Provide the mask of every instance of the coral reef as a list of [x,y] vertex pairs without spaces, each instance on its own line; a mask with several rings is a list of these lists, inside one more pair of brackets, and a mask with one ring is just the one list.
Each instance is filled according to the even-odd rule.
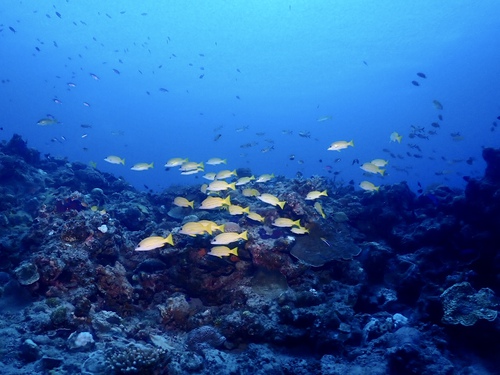
[[[158,193],[139,193],[122,181],[88,166],[55,158],[43,159],[18,136],[0,146],[0,193],[0,332],[2,336],[0,366],[5,374],[37,373],[128,374],[328,374],[362,373],[379,374],[465,374],[494,373],[498,367],[495,354],[500,348],[500,328],[497,322],[500,264],[500,150],[485,149],[483,155],[487,165],[484,179],[470,179],[464,192],[440,186],[416,196],[405,183],[381,187],[377,193],[357,191],[320,177],[288,180],[279,178],[258,187],[286,202],[282,209],[243,195],[238,188],[230,193],[232,203],[250,207],[264,219],[260,222],[222,210],[205,211],[172,206],[175,197],[181,195],[195,201],[196,208],[206,196],[196,187],[174,187]],[[248,233],[248,240],[227,245],[238,250],[220,258],[209,254],[213,236],[208,233],[192,236],[182,234],[181,225],[210,219],[217,226],[224,224],[226,232]],[[147,251],[133,251],[141,240],[151,236],[165,237],[172,233],[174,244]],[[310,190],[329,191],[328,197],[321,197],[325,218],[304,198]],[[296,234],[289,228],[272,225],[278,217],[298,221],[310,233]]]

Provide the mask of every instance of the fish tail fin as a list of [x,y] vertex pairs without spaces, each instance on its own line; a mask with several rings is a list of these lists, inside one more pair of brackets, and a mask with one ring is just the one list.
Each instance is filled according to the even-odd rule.
[[174,243],[172,234],[171,233],[166,237],[165,242],[165,243],[170,244],[172,246],[174,246]]
[[229,206],[231,205],[230,196],[228,196],[223,200],[222,204],[225,205]]
[[120,163],[123,165],[125,165],[125,158],[121,159]]
[[247,215],[250,211],[249,212],[250,208],[248,205],[247,207],[242,210],[243,213],[247,213]]
[[217,227],[217,228],[220,232],[224,232],[225,230],[225,224],[222,224]]
[[236,247],[234,248],[229,250],[231,251],[227,252],[236,256],[238,256],[238,247]]
[[247,240],[248,240],[248,231],[246,230],[242,233],[241,233],[239,237],[242,239]]
[[279,208],[283,209],[286,202],[284,201],[278,201],[277,204],[281,207]]
[[328,196],[326,188],[321,194],[321,195],[326,196]]
[[153,168],[154,166],[154,162],[151,162],[149,165],[150,168]]
[[192,208],[193,210],[194,208],[194,200],[190,201],[188,201],[188,206]]
[[228,184],[228,187],[233,190],[235,190],[236,189],[235,184],[235,182],[234,182],[230,184]]
[[354,147],[354,143],[352,139],[348,144],[353,147]]

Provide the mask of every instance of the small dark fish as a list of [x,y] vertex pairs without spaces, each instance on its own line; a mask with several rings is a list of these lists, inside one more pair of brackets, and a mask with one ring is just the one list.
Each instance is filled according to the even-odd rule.
[[116,74],[120,74],[120,71],[116,69],[113,69],[113,70]]
[[214,137],[214,141],[217,141],[221,138],[222,134],[218,134]]
[[83,105],[87,107],[90,107],[90,104],[87,102],[83,102]]
[[411,81],[411,83],[415,86],[420,86],[419,82],[415,81]]
[[443,117],[440,113],[440,115],[438,115],[438,119],[441,121],[443,121]]
[[16,31],[13,27],[9,26],[9,28],[12,32],[16,33]]
[[319,163],[322,163],[324,161],[321,159],[319,159]]
[[295,158],[295,154],[294,156],[293,154],[289,156],[289,160],[292,160],[292,162]]
[[199,79],[202,79],[204,76],[204,74],[201,74],[199,77]]
[[367,66],[368,66],[367,62],[365,61],[363,61],[363,64]]
[[168,90],[164,88],[160,88],[159,91],[164,92],[170,92]]
[[205,55],[201,53],[199,53],[200,58],[201,57],[204,57]]
[[418,72],[417,75],[418,76],[425,79],[426,77],[426,75],[424,73],[420,72]]
[[241,73],[240,69],[237,68],[236,71],[239,73]]
[[423,189],[418,189],[417,192],[418,194],[422,194],[423,193]]
[[357,164],[359,164],[359,159],[355,159],[352,161],[352,165]]
[[239,101],[240,99],[240,98],[237,94],[236,97]]
[[340,158],[338,158],[334,160],[335,163],[339,162],[343,159]]
[[83,128],[92,128],[92,125],[88,124],[81,124],[80,126]]
[[142,14],[141,12],[141,16],[146,16],[149,14],[145,12],[143,12]]
[[437,128],[441,127],[440,126],[439,124],[440,123],[435,122],[431,123],[431,126]]
[[473,157],[469,157],[466,161],[466,162],[468,165],[472,165],[474,161],[474,158]]
[[58,45],[56,41],[53,41],[53,44],[57,49]]
[[56,11],[55,14],[60,18],[62,18],[60,13]]
[[35,49],[39,52],[40,52],[40,48],[39,47],[35,47]]
[[416,154],[412,155],[416,158],[417,158],[421,159],[423,156],[419,154]]

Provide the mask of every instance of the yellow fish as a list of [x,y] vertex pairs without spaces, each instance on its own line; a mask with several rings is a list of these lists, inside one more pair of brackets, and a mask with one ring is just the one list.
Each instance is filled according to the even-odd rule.
[[371,161],[371,164],[373,164],[378,167],[385,167],[388,163],[388,161],[383,159],[375,159]]
[[181,166],[183,163],[187,163],[189,159],[185,158],[171,158],[173,159],[169,159],[164,166],[169,168],[177,166]]
[[182,171],[187,172],[185,171],[200,170],[200,171],[204,170],[204,166],[203,162],[199,163],[186,161],[181,164],[179,170]]
[[328,196],[327,194],[327,190],[325,190],[321,192],[319,191],[312,191],[308,193],[305,199],[308,200],[313,200],[317,199],[322,196]]
[[274,173],[272,174],[264,174],[258,177],[256,181],[258,183],[268,182],[269,181],[275,177]]
[[300,227],[294,227],[290,229],[292,233],[297,234],[304,234],[309,233],[309,229],[308,229],[304,227],[298,226]]
[[187,235],[194,237],[197,235],[201,235],[205,233],[207,233],[211,235],[212,233],[211,227],[205,226],[202,224],[198,222],[189,222],[184,224],[179,232],[179,233]]
[[125,159],[123,159],[117,156],[111,155],[107,157],[104,160],[109,163],[114,164],[120,164],[125,165]]
[[253,212],[249,211],[251,212],[248,212],[247,217],[248,218],[255,221],[260,222],[264,222],[264,216],[263,218],[260,214]]
[[235,189],[235,183],[232,183],[230,184],[225,181],[221,180],[215,180],[208,185],[207,190],[208,191],[224,191],[228,189],[236,190]]
[[292,219],[286,218],[278,218],[271,224],[274,226],[280,227],[287,228],[295,226],[299,227],[301,226],[300,221],[300,219],[293,221]]
[[219,180],[225,179],[230,177],[232,176],[236,176],[236,170],[231,171],[229,170],[221,170],[223,171],[219,171],[216,175],[216,179]]
[[362,181],[359,185],[361,188],[362,189],[366,191],[379,191],[380,186],[376,186],[372,183],[368,181]]
[[249,207],[244,208],[240,206],[236,205],[230,205],[228,208],[230,214],[233,215],[241,215],[245,213],[249,214]]
[[138,171],[144,171],[154,167],[154,163],[153,162],[151,163],[138,163],[134,165],[131,169],[131,170]]
[[227,159],[215,158],[211,158],[205,163],[208,165],[212,165],[227,164]]
[[244,189],[242,192],[243,196],[247,197],[258,196],[260,195],[260,192],[258,190],[254,189]]
[[214,181],[216,176],[216,173],[214,172],[211,172],[207,173],[202,177],[210,181]]
[[230,248],[226,246],[216,246],[212,248],[211,248],[210,252],[206,253],[209,255],[216,256],[220,258],[224,256],[228,256],[233,255],[238,256],[238,248],[236,247],[232,249],[228,249]]
[[401,143],[402,138],[403,137],[396,132],[392,132],[394,133],[391,133],[390,137],[390,141],[392,142],[396,142]]
[[174,246],[174,244],[172,234],[169,234],[166,238],[159,236],[152,236],[144,239],[137,245],[139,246],[135,248],[135,251],[147,251],[162,247],[163,247],[165,243],[172,245],[170,246]]
[[340,150],[348,148],[348,146],[354,147],[354,144],[352,139],[350,142],[344,141],[339,141],[333,142],[327,150],[331,150],[340,151]]
[[372,173],[375,174],[379,173],[380,175],[384,176],[385,170],[380,168],[377,166],[371,163],[365,163],[359,167],[366,172]]
[[230,200],[230,196],[228,196],[224,199],[219,197],[209,197],[204,200],[199,208],[202,209],[213,209],[218,208],[224,206],[230,206],[231,204]]
[[244,185],[248,183],[253,180],[255,180],[255,177],[253,176],[249,177],[242,177],[238,179],[235,183],[236,186],[239,186]]
[[191,207],[193,210],[194,208],[194,200],[192,201],[188,201],[186,198],[182,197],[176,197],[173,202],[176,206],[183,207]]
[[321,215],[323,219],[327,217],[326,216],[323,210],[322,206],[319,202],[315,202],[314,207],[317,213]]
[[218,224],[212,221],[206,220],[201,220],[197,222],[199,223],[205,227],[210,228],[210,229],[212,232],[217,231],[224,232],[225,228],[225,224],[218,225]]
[[261,200],[263,202],[270,204],[274,206],[279,206],[282,210],[286,202],[284,201],[279,201],[279,200],[276,196],[269,194],[265,193],[258,196],[257,195],[257,199]]
[[230,232],[222,233],[218,235],[212,239],[211,244],[216,245],[225,245],[236,242],[240,240],[248,240],[247,231],[242,232],[244,233],[239,234],[235,232]]

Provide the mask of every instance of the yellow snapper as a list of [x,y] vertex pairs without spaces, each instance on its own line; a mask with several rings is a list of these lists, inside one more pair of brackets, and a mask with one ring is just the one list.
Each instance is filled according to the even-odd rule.
[[216,175],[216,180],[220,180],[228,178],[232,176],[236,176],[236,170],[231,171],[229,170],[221,170],[223,171],[219,171]]
[[210,173],[206,173],[203,177],[205,179],[210,181],[214,181],[216,176],[216,173],[214,172],[208,172]]
[[131,170],[138,171],[144,171],[154,167],[154,163],[153,162],[151,163],[138,163],[134,165],[131,169]]
[[209,197],[204,200],[199,208],[202,209],[213,209],[221,207],[225,205],[226,206],[230,206],[231,204],[230,200],[230,196],[228,196],[224,199],[219,197]]
[[352,139],[350,142],[344,141],[339,141],[333,142],[327,150],[331,150],[340,151],[340,150],[348,148],[348,146],[354,147],[354,144]]
[[241,215],[245,213],[249,214],[249,207],[244,208],[240,206],[236,205],[230,205],[228,208],[230,214],[233,215]]
[[319,202],[315,202],[314,207],[318,214],[319,214],[323,217],[321,218],[326,218],[326,216],[323,210],[322,206]]
[[225,224],[218,225],[218,224],[212,221],[206,220],[201,220],[197,222],[199,223],[205,227],[210,228],[210,229],[212,232],[217,231],[224,232],[225,228]]
[[194,208],[194,200],[192,201],[188,201],[186,198],[182,197],[176,197],[173,202],[176,206],[183,207],[191,207],[193,210]]
[[202,224],[198,222],[189,222],[184,224],[179,232],[179,233],[187,235],[194,237],[197,235],[201,235],[205,233],[205,232],[211,235],[212,233],[211,227],[205,226]]
[[247,218],[251,218],[249,219],[259,222],[264,222],[264,216],[263,218],[260,214],[253,212],[249,211],[247,215]]
[[149,251],[158,248],[163,247],[166,243],[172,245],[170,246],[174,246],[174,244],[172,234],[169,234],[166,238],[159,236],[153,236],[143,239],[135,249],[135,251]]
[[222,233],[218,235],[214,238],[212,239],[211,244],[216,245],[225,245],[236,242],[240,240],[248,240],[247,231],[242,232],[244,233],[239,234],[234,232],[230,232]]
[[208,165],[212,165],[227,164],[227,159],[215,158],[211,158],[205,163]]
[[272,174],[264,174],[258,177],[256,181],[256,182],[260,183],[267,182],[274,178],[275,177],[274,173]]
[[388,161],[383,159],[375,159],[371,161],[371,164],[373,164],[377,166],[378,167],[385,167],[388,163]]
[[184,171],[181,172],[181,175],[190,175],[198,173],[204,170],[200,168],[199,169],[195,169]]
[[365,163],[359,167],[366,172],[367,172],[375,174],[379,173],[380,174],[383,176],[385,172],[385,170],[383,169],[381,169],[377,166],[371,163]]
[[327,194],[327,190],[325,190],[321,192],[319,191],[312,191],[308,193],[305,199],[308,200],[313,200],[317,199],[322,196],[328,196]]
[[290,229],[292,233],[297,234],[304,234],[309,233],[309,229],[308,229],[304,227],[298,226],[300,227],[294,227]]
[[286,218],[278,218],[271,224],[274,226],[280,227],[287,228],[295,226],[299,227],[301,226],[300,221],[300,219],[293,221],[292,219]]
[[123,159],[117,156],[111,155],[107,157],[103,160],[105,161],[112,164],[120,164],[125,165],[125,159]]
[[185,171],[200,170],[204,170],[204,166],[203,162],[199,163],[186,161],[181,164],[179,170],[182,171],[187,172]]
[[168,160],[164,166],[169,168],[171,167],[180,166],[184,163],[187,163],[189,159],[185,158],[172,158]]
[[228,249],[230,248],[226,246],[215,246],[206,254],[210,255],[215,256],[220,258],[224,256],[228,256],[233,255],[238,256],[238,248],[236,247],[232,249]]
[[235,189],[235,183],[232,183],[230,184],[225,181],[221,180],[215,180],[208,185],[207,190],[208,191],[224,191],[228,189],[236,190]]
[[390,134],[390,141],[392,142],[396,142],[401,143],[402,138],[403,137],[396,132],[394,132]]
[[362,181],[359,185],[361,188],[362,189],[366,191],[379,191],[380,186],[376,186],[372,183],[368,181]]
[[243,196],[247,197],[258,196],[260,195],[260,192],[258,190],[254,189],[244,189],[242,192]]
[[237,186],[245,185],[246,184],[253,180],[255,180],[255,177],[253,176],[249,177],[242,177],[237,180],[235,184]]
[[274,206],[279,206],[282,210],[286,202],[284,201],[279,201],[279,199],[275,196],[271,194],[265,193],[258,196],[257,195],[257,199],[261,200],[263,202],[270,204]]

